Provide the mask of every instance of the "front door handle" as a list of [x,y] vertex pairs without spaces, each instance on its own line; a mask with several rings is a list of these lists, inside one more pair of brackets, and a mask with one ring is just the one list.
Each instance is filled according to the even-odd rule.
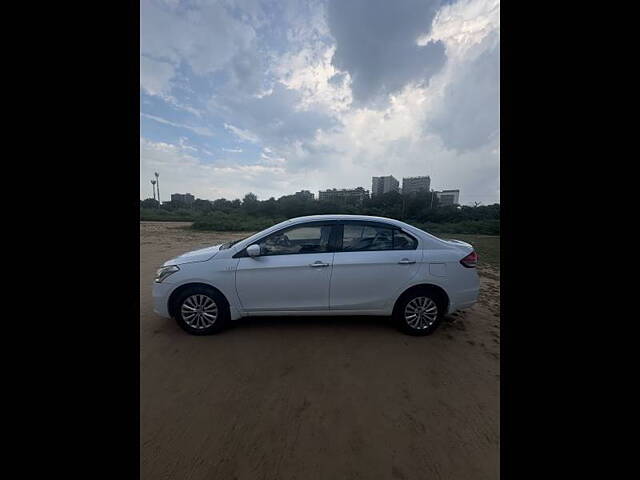
[[398,262],[398,264],[414,264],[417,262],[407,259],[406,257]]
[[329,263],[325,263],[321,261],[317,261],[311,264],[310,263],[310,267],[326,267],[330,265]]

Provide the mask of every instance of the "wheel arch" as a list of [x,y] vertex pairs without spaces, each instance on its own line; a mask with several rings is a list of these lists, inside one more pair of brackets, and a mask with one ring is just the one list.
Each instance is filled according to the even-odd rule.
[[167,303],[168,311],[171,317],[175,318],[177,306],[177,300],[180,294],[185,290],[189,288],[196,287],[202,287],[210,289],[214,291],[221,296],[225,303],[227,309],[230,309],[230,305],[229,301],[226,296],[222,291],[210,284],[202,282],[190,282],[181,285],[174,289],[170,295]]
[[401,301],[409,295],[419,292],[424,292],[426,291],[435,293],[442,303],[443,311],[447,313],[451,304],[449,296],[446,291],[440,286],[430,283],[422,283],[413,285],[404,290],[397,298],[393,306],[393,314],[395,314],[397,308]]

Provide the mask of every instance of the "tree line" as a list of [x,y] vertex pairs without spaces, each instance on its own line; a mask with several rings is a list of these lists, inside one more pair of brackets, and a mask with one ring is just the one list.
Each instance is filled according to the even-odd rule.
[[155,199],[147,199],[140,202],[140,220],[193,221],[192,228],[202,230],[220,230],[253,231],[262,229],[289,218],[301,216],[323,214],[353,214],[379,216],[398,219],[435,233],[472,233],[494,235],[500,235],[500,205],[450,206],[441,206],[434,192],[422,192],[410,195],[403,195],[397,192],[389,192],[384,194],[365,198],[363,202],[349,201],[319,201],[299,195],[286,195],[276,199],[272,197],[266,200],[259,200],[255,194],[247,193],[242,200],[237,199],[231,201],[223,198],[212,201],[197,199],[189,205],[172,202],[165,202],[160,206]]

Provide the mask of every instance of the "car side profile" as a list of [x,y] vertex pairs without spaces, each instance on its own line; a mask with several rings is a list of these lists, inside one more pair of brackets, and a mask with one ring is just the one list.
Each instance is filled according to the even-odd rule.
[[426,335],[434,331],[444,316],[457,310],[467,308],[476,302],[479,289],[479,278],[476,270],[477,256],[471,244],[456,240],[443,240],[403,222],[387,218],[355,215],[318,215],[287,220],[244,239],[189,252],[168,261],[158,270],[153,287],[154,311],[161,316],[175,319],[185,331],[197,335],[218,333],[231,321],[247,316],[314,315],[373,315],[392,316],[400,329],[409,335]]

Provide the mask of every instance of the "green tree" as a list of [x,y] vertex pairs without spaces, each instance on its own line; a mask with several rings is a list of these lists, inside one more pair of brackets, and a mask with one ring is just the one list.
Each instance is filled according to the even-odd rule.
[[158,208],[160,203],[156,200],[151,198],[148,198],[141,201],[141,208]]

